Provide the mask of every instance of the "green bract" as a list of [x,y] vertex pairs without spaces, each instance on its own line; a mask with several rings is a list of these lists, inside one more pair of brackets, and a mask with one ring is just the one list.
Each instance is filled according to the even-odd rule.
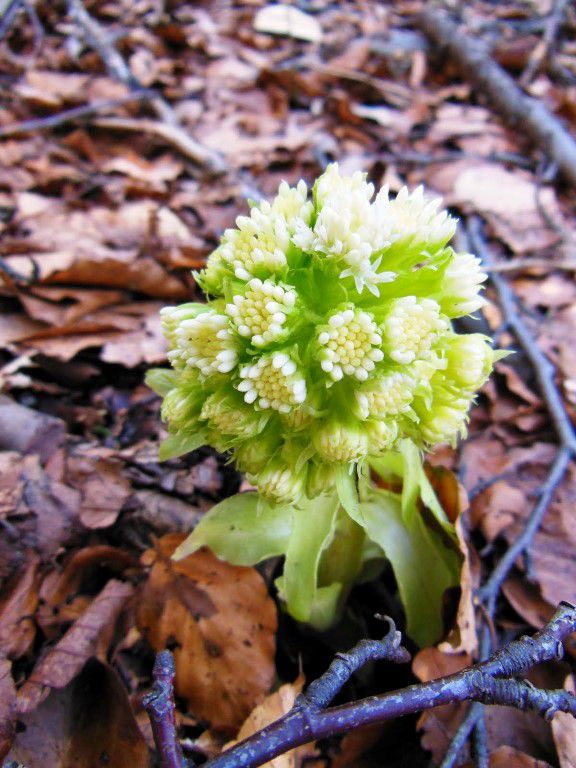
[[[404,187],[392,200],[385,187],[376,194],[362,172],[344,177],[333,163],[315,183],[311,197],[303,180],[294,189],[282,182],[276,199],[253,206],[249,216],[240,216],[196,278],[209,297],[208,303],[164,308],[162,315],[173,372],[150,371],[148,383],[165,397],[162,412],[171,433],[161,449],[161,457],[175,456],[206,443],[230,453],[259,492],[230,498],[210,511],[176,555],[183,555],[205,544],[226,559],[242,564],[285,553],[285,575],[277,582],[291,614],[323,628],[335,620],[342,600],[369,560],[387,555],[395,570],[413,636],[427,642],[440,632],[440,600],[445,587],[458,581],[459,558],[452,545],[454,534],[423,475],[421,453],[441,442],[453,443],[466,432],[467,411],[498,357],[484,335],[456,335],[451,320],[478,310],[484,302],[479,293],[485,277],[475,256],[455,252],[449,245],[457,223],[419,188],[410,194]],[[402,494],[372,487],[369,469],[405,480]],[[421,514],[423,499],[437,521],[427,525]],[[407,495],[407,470],[413,491]]]

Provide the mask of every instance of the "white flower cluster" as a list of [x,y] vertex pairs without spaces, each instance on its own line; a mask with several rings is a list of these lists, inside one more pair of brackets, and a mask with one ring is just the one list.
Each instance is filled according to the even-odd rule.
[[172,390],[166,394],[163,411],[172,433],[190,435],[195,430],[220,450],[233,450],[239,464],[267,496],[277,500],[320,492],[335,464],[362,461],[364,457],[393,448],[398,439],[408,437],[421,447],[456,438],[465,428],[467,411],[477,390],[489,374],[496,355],[481,334],[459,336],[452,330],[451,319],[482,307],[480,292],[485,277],[475,256],[455,253],[448,243],[454,232],[455,220],[439,209],[440,201],[427,199],[421,187],[411,193],[404,189],[393,199],[385,187],[377,193],[361,172],[343,177],[335,163],[316,181],[311,200],[303,180],[295,188],[283,183],[275,200],[254,206],[248,216],[240,216],[196,279],[209,295],[208,304],[188,304],[163,310],[162,320],[170,348],[169,358],[175,370]]

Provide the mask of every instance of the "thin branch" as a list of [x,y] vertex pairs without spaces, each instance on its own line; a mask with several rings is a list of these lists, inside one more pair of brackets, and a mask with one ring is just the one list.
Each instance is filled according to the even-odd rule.
[[28,120],[0,127],[0,138],[52,128],[80,119],[88,117],[98,112],[112,110],[128,102],[150,98],[152,93],[148,88],[138,91],[133,91],[124,97],[112,100],[100,100],[84,105],[65,110],[49,116]]
[[[562,641],[576,629],[576,608],[564,602],[546,627],[531,638],[525,637],[510,644],[487,660],[455,674],[386,694],[323,710],[315,703],[330,700],[329,692],[311,700],[301,696],[289,713],[206,764],[206,768],[255,768],[299,745],[347,731],[363,725],[378,723],[436,706],[469,700],[493,704],[505,704],[523,710],[535,711],[549,719],[557,711],[569,712],[576,717],[576,696],[564,690],[550,691],[537,688],[523,680],[517,680],[514,676],[541,662],[557,659],[563,651]],[[357,669],[362,663],[354,658],[356,654],[367,661],[373,657],[361,643],[347,655],[350,662],[346,669]],[[392,649],[389,641],[390,634],[382,642],[381,652],[387,655]],[[340,676],[327,675],[339,686]]]
[[[506,324],[516,337],[533,368],[542,396],[545,401],[561,445],[567,447],[572,453],[576,452],[576,436],[555,381],[555,368],[540,350],[533,337],[522,320],[516,308],[516,299],[508,283],[499,274],[491,273],[491,281],[497,293]],[[476,217],[471,217],[468,222],[467,231],[473,250],[489,268],[491,263],[489,252],[482,234],[480,220]]]
[[[162,96],[156,93],[150,102],[160,121],[142,121],[148,126],[144,130],[161,134],[189,157],[213,174],[219,174],[227,171],[227,165],[222,155],[197,142],[182,126],[173,108]],[[130,70],[123,58],[114,46],[107,31],[86,11],[81,0],[67,0],[68,13],[83,32],[87,43],[98,52],[110,76],[133,90],[142,90],[143,86],[138,79]]]
[[19,12],[22,10],[23,0],[8,0],[8,1],[0,17],[0,40],[4,37],[9,30]]
[[364,639],[358,643],[351,652],[338,654],[324,675],[311,683],[305,693],[299,696],[297,702],[299,706],[321,709],[328,705],[354,673],[370,661],[383,660],[392,661],[396,663],[407,663],[410,659],[410,655],[401,645],[401,633],[396,630],[394,623],[390,618],[386,617],[391,629],[382,641]]
[[546,22],[543,37],[539,44],[535,47],[530,56],[526,67],[520,77],[520,83],[523,87],[528,85],[533,79],[540,69],[543,63],[551,58],[554,50],[556,41],[564,19],[564,16],[569,0],[556,0],[553,9]]
[[482,714],[483,710],[483,705],[477,702],[473,702],[468,710],[464,719],[458,728],[452,739],[448,749],[439,768],[452,768],[455,764],[459,757],[460,753]]
[[173,683],[175,676],[174,658],[170,652],[166,650],[159,653],[156,658],[153,670],[153,688],[143,699],[142,703],[148,713],[151,723],[155,743],[160,761],[161,768],[186,768],[187,764],[177,737],[175,721],[175,705],[173,695]]
[[510,75],[491,59],[488,49],[483,43],[464,32],[463,28],[450,20],[445,12],[427,6],[418,18],[419,25],[428,37],[438,46],[445,50],[460,68],[463,74],[480,92],[484,93],[505,121],[517,128],[521,125],[523,133],[552,160],[569,183],[576,186],[576,142],[558,119],[539,101],[523,93]]

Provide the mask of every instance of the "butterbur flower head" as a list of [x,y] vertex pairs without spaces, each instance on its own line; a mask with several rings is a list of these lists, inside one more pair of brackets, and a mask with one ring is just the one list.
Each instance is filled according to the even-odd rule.
[[420,188],[412,192],[404,188],[395,197],[384,187],[377,194],[362,172],[346,175],[333,163],[316,181],[311,194],[302,180],[294,188],[283,182],[275,199],[253,205],[249,215],[239,216],[196,279],[209,295],[208,303],[166,308],[161,315],[175,377],[163,385],[163,414],[172,433],[197,433],[219,448],[228,450],[265,498],[280,503],[290,503],[328,491],[340,466],[351,472],[366,460],[397,448],[400,440],[409,440],[422,450],[465,434],[468,409],[499,356],[480,334],[455,334],[451,320],[482,307],[480,292],[485,277],[475,256],[456,253],[449,244],[457,222]]

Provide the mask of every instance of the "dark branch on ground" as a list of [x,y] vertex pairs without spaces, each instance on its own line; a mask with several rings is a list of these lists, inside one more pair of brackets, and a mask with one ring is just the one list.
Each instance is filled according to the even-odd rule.
[[471,37],[444,12],[432,7],[426,7],[418,19],[418,24],[427,36],[453,59],[466,79],[485,95],[504,120],[514,127],[521,126],[527,137],[552,160],[569,183],[576,186],[576,143],[557,117],[551,114],[544,104],[522,92],[511,76],[492,59],[484,43]]
[[[485,622],[480,634],[480,659],[487,659],[494,645],[488,623],[493,623],[497,601],[502,585],[519,557],[527,554],[554,495],[566,472],[570,461],[576,453],[576,435],[555,380],[556,370],[539,348],[536,341],[523,321],[512,289],[504,278],[490,270],[491,260],[488,245],[483,235],[481,222],[476,216],[468,220],[467,233],[471,250],[480,257],[490,274],[490,279],[496,291],[506,328],[513,332],[524,352],[532,365],[543,399],[558,437],[559,445],[558,451],[546,479],[539,489],[537,502],[529,516],[522,532],[509,547],[477,594],[480,606],[483,610]],[[482,708],[472,706],[457,731],[443,760],[442,768],[453,768],[466,741],[473,729],[477,768],[485,768],[488,751]]]
[[[378,723],[441,705],[469,700],[486,704],[502,704],[536,712],[548,720],[558,711],[567,712],[576,717],[576,696],[564,690],[547,690],[538,688],[516,676],[543,662],[561,658],[563,654],[563,640],[576,630],[576,608],[564,602],[549,623],[532,637],[523,637],[495,653],[488,659],[458,673],[389,693],[330,708],[325,708],[353,673],[367,662],[379,659],[401,662],[408,660],[408,654],[400,645],[400,637],[390,619],[390,633],[381,641],[363,641],[348,653],[337,658],[323,677],[311,684],[307,692],[298,698],[293,709],[281,718],[207,763],[205,768],[255,768],[300,745],[370,724]],[[171,768],[175,763],[163,762],[161,768]]]
[[148,99],[153,95],[149,88],[130,92],[126,97],[110,100],[100,100],[84,105],[68,109],[49,116],[28,120],[0,127],[0,138],[49,129],[91,116],[97,113],[109,111],[129,102]]
[[175,719],[175,705],[173,691],[173,684],[175,676],[175,669],[173,657],[170,651],[162,651],[157,655],[153,670],[153,688],[144,698],[142,703],[150,718],[155,743],[158,752],[161,768],[192,768],[192,764],[187,762],[184,758],[181,746],[177,738]]

